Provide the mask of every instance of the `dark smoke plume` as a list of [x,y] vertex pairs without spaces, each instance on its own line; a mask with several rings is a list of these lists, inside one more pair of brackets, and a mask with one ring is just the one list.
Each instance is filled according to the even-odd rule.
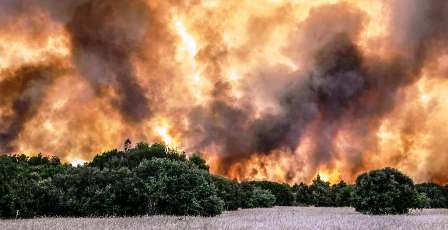
[[24,128],[26,123],[36,115],[42,102],[45,97],[47,88],[54,82],[56,78],[62,74],[62,72],[57,65],[45,65],[29,66],[25,66],[9,74],[12,76],[6,76],[0,83],[0,107],[11,107],[11,113],[2,114],[0,117],[0,151],[5,152],[10,152],[14,150],[13,143]]
[[150,12],[144,2],[139,0],[110,0],[106,1],[98,0],[92,0],[82,5],[77,8],[72,19],[68,25],[68,30],[70,31],[73,44],[73,51],[75,61],[81,70],[95,88],[100,95],[103,90],[110,87],[116,90],[117,97],[113,102],[126,120],[136,122],[140,121],[148,116],[150,112],[150,108],[144,90],[137,81],[131,58],[137,55],[142,46],[146,34],[146,28],[151,20]]
[[[89,132],[77,141],[77,151],[93,151],[91,146],[114,143],[110,139],[133,136],[150,141],[158,136],[150,126],[166,118],[162,132],[194,151],[206,151],[210,149],[218,153],[219,172],[229,176],[233,166],[257,156],[265,157],[276,152],[296,154],[312,169],[328,166],[341,159],[352,175],[370,167],[365,157],[378,149],[378,129],[404,103],[403,91],[416,84],[431,66],[438,66],[437,60],[448,53],[448,0],[405,0],[381,1],[390,24],[385,26],[387,37],[378,36],[379,41],[365,44],[378,44],[382,47],[364,47],[364,32],[371,32],[367,26],[374,18],[353,4],[346,3],[321,5],[310,10],[304,20],[296,16],[295,4],[285,1],[280,7],[259,12],[248,3],[241,4],[247,11],[233,11],[238,1],[216,1],[216,5],[205,6],[204,1],[90,0],[2,0],[0,4],[0,21],[4,27],[0,31],[11,36],[10,40],[17,38],[28,47],[39,46],[55,34],[67,39],[70,50],[65,58],[70,58],[74,77],[72,82],[87,84],[95,93],[86,95],[75,95],[72,101],[80,104],[93,101],[87,117],[78,117],[79,107],[63,108],[73,113],[62,133],[81,122],[87,127],[76,133]],[[50,59],[32,61],[36,65],[26,63],[17,70],[10,70],[0,73],[0,152],[10,152],[28,123],[39,111],[49,88],[61,73],[61,66]],[[394,154],[388,162],[397,165],[405,160],[412,144],[405,140],[404,153]],[[281,56],[291,62],[287,67],[264,52],[272,48],[281,49]],[[403,125],[402,133],[417,134],[418,130],[413,124]],[[337,139],[341,133],[349,140],[354,141],[339,149]],[[444,169],[432,172],[425,169],[425,173],[438,178],[446,178]],[[306,140],[311,140],[306,153],[294,153]],[[89,115],[94,113],[119,113],[121,120],[114,117]],[[250,14],[247,20],[243,17],[231,20],[232,16],[241,12]],[[299,168],[293,165],[287,175],[294,175]],[[228,75],[235,70],[239,76],[231,81]],[[66,141],[58,147],[74,146]],[[90,126],[104,129],[90,132]],[[265,98],[269,106],[259,105]],[[200,76],[196,83],[190,75]],[[417,115],[408,122],[420,120]],[[231,33],[243,33],[240,38]],[[386,52],[374,52],[377,48]]]
[[[366,139],[364,148],[372,144],[373,135],[378,127],[377,121],[392,110],[399,99],[395,97],[400,89],[416,81],[428,56],[435,51],[433,45],[437,42],[444,42],[447,38],[447,27],[441,25],[448,19],[447,4],[443,1],[417,1],[413,4],[423,4],[425,12],[411,16],[413,20],[417,20],[421,23],[426,23],[422,31],[412,27],[403,36],[413,36],[416,40],[406,48],[407,53],[397,56],[391,60],[383,60],[372,57],[366,58],[356,45],[357,35],[362,27],[363,14],[345,4],[328,5],[313,9],[307,19],[300,26],[303,30],[303,40],[299,44],[307,45],[305,53],[313,57],[310,61],[311,67],[307,72],[298,74],[277,98],[280,112],[273,114],[266,114],[254,120],[247,114],[254,114],[250,106],[239,107],[217,99],[205,108],[197,108],[191,115],[195,131],[205,134],[198,146],[218,145],[222,147],[223,157],[219,168],[224,174],[233,164],[249,158],[253,154],[268,154],[277,149],[288,149],[292,151],[298,147],[302,139],[302,134],[308,129],[311,122],[318,120],[317,127],[313,127],[313,167],[318,167],[338,157],[333,143],[340,129],[350,123],[352,135],[361,135]],[[348,154],[352,159],[354,173],[362,167],[362,153],[365,149],[352,149],[353,152]],[[303,49],[305,45],[297,47]]]

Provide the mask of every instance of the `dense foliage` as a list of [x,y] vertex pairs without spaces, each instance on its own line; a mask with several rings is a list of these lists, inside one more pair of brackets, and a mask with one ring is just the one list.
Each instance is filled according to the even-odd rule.
[[331,190],[330,183],[325,181],[321,180],[320,176],[318,175],[316,179],[313,180],[313,182],[310,187],[312,202],[315,206],[332,206],[331,193],[330,188]]
[[212,176],[205,169],[204,161],[197,156],[193,156],[189,161],[185,155],[160,144],[149,145],[141,143],[134,148],[127,148],[123,151],[115,150],[98,155],[89,163],[80,167],[73,167],[62,163],[56,158],[48,158],[41,155],[29,158],[24,155],[0,156],[0,216],[6,218],[18,217],[49,216],[119,216],[157,214],[190,215],[201,215],[206,216],[220,214],[223,210],[224,202],[218,195]]
[[173,215],[192,215],[211,216],[219,214],[224,210],[236,210],[240,208],[250,208],[299,205],[304,206],[354,206],[358,211],[369,214],[406,213],[409,208],[448,208],[448,187],[430,183],[414,185],[411,179],[394,169],[388,168],[372,171],[359,176],[355,185],[349,185],[342,181],[332,185],[317,176],[310,185],[302,184],[289,185],[268,181],[250,181],[240,182],[209,173],[209,167],[199,153],[187,158],[185,153],[180,153],[161,144],[152,144],[140,143],[133,147],[127,142],[123,150],[114,150],[97,155],[92,161],[82,166],[75,167],[61,163],[57,157],[38,156],[28,157],[24,155],[0,156],[0,218],[23,218],[39,216],[126,216],[164,214]]
[[347,184],[343,181],[333,185],[330,185],[329,183],[322,180],[319,175],[318,175],[309,186],[303,183],[297,184],[292,187],[292,191],[294,192],[295,196],[295,204],[301,206],[313,206],[336,207],[347,207],[351,205],[351,198],[353,186]]
[[249,182],[244,182],[240,184],[240,188],[241,206],[243,208],[251,208],[264,207],[266,208],[271,207],[275,204],[276,200],[276,197],[268,190],[263,189],[256,186],[253,183]]
[[34,157],[28,157],[24,155],[0,156],[0,218],[22,218],[38,216],[120,216],[162,214],[177,215],[194,215],[211,216],[219,214],[224,210],[233,210],[243,207],[270,207],[275,203],[275,197],[269,191],[253,186],[243,192],[239,183],[225,178],[211,175],[208,171],[209,166],[198,154],[194,154],[188,159],[184,153],[180,153],[161,144],[149,145],[145,143],[139,143],[133,149],[127,141],[124,150],[114,150],[97,155],[92,161],[82,166],[76,167],[66,164],[62,164],[58,158],[39,155]]
[[425,207],[428,208],[448,208],[448,186],[442,186],[437,184],[431,183],[424,183],[422,184],[418,184],[417,183],[416,188],[418,192],[426,194],[428,201]]
[[337,184],[332,185],[331,190],[331,196],[332,206],[339,207],[347,207],[351,205],[351,197],[353,190],[353,186],[347,184],[343,181],[341,181]]
[[294,203],[294,196],[292,192],[291,187],[287,184],[282,184],[274,182],[268,181],[255,181],[251,182],[251,184],[256,187],[266,190],[267,190],[272,193],[275,197],[275,201],[274,205],[279,206],[292,206]]
[[145,185],[147,185],[147,190],[150,191],[152,204],[155,213],[182,215],[216,215],[222,213],[224,202],[218,197],[211,175],[207,172],[191,166],[181,161],[175,161],[167,159],[154,159],[149,161],[147,160],[143,161],[137,169],[137,173],[138,177],[143,179]]
[[241,194],[241,190],[240,186],[238,182],[234,180],[230,180],[221,176],[213,176],[213,180],[216,188],[218,197],[221,198],[224,202],[224,209],[227,210],[236,210],[241,207],[242,207],[242,202],[240,194]]
[[380,170],[375,170],[362,174],[357,178],[353,196],[353,205],[357,211],[369,214],[402,214],[407,213],[410,208],[416,207],[417,192],[411,179],[396,169],[389,168],[385,168]]

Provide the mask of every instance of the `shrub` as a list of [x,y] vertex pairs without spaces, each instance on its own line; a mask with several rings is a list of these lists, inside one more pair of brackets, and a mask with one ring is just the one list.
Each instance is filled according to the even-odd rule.
[[335,184],[331,186],[331,191],[332,205],[336,207],[349,207],[351,204],[351,195],[353,190],[353,186],[347,184],[343,181],[341,181],[337,184]]
[[275,197],[270,191],[261,189],[262,188],[255,187],[253,191],[249,194],[248,200],[249,206],[251,206],[254,208],[267,208],[272,207],[275,203],[276,200]]
[[224,202],[224,209],[227,210],[236,210],[241,207],[241,190],[239,185],[237,181],[228,179],[220,176],[213,176],[213,180],[216,188],[218,197],[220,197]]
[[415,207],[416,193],[413,182],[410,178],[394,168],[383,168],[385,169],[375,170],[362,174],[357,178],[353,196],[353,205],[357,211],[366,214],[406,214],[410,208]]
[[198,157],[191,161],[186,159],[185,154],[176,151],[159,144],[149,145],[141,143],[134,148],[130,148],[130,142],[126,142],[125,151],[114,150],[103,154],[97,155],[93,161],[83,166],[74,168],[68,165],[62,165],[58,158],[50,158],[40,155],[33,157],[28,157],[24,155],[0,156],[0,217],[5,218],[45,216],[121,216],[153,214],[193,215],[213,216],[222,213],[224,202],[218,195],[211,175],[205,169],[205,161]]
[[92,161],[88,165],[91,167],[96,167],[100,169],[109,168],[118,168],[123,167],[134,168],[138,166],[143,160],[155,158],[162,158],[175,160],[182,161],[186,161],[186,155],[166,146],[166,145],[157,143],[150,145],[143,143],[138,143],[134,148],[130,148],[128,142],[126,142],[125,145],[126,146],[124,151],[120,151],[115,149],[101,154],[96,155]]
[[213,216],[221,213],[223,209],[224,203],[217,195],[216,189],[210,176],[206,171],[192,167],[186,162],[167,159],[156,158],[156,159],[147,160],[143,161],[137,169],[137,175],[144,179],[145,183],[148,187],[151,199],[154,201],[154,206],[157,213],[175,215],[192,215]]
[[309,187],[302,183],[291,188],[288,184],[265,181],[239,182],[210,174],[206,162],[197,153],[188,159],[184,154],[160,144],[149,145],[141,142],[132,148],[130,141],[126,141],[124,151],[114,150],[96,156],[93,161],[80,167],[73,167],[67,164],[62,164],[58,158],[39,155],[32,157],[22,155],[0,156],[0,218],[25,218],[39,216],[120,216],[157,214],[214,216],[219,214],[224,210],[235,210],[239,208],[250,208],[271,207],[275,205],[286,205],[347,206],[352,202],[357,211],[370,214],[396,214],[407,213],[409,208],[440,208],[447,207],[448,187],[429,183],[420,184],[415,188],[411,179],[394,169],[388,168],[368,172],[359,176],[354,187],[343,182],[331,185],[317,177]]
[[328,182],[321,180],[320,176],[318,175],[313,181],[309,188],[311,192],[311,196],[312,198],[311,203],[316,206],[332,206],[332,203],[330,186],[329,182]]
[[272,207],[275,203],[276,199],[274,195],[268,190],[264,190],[260,188],[253,185],[252,183],[248,182],[242,182],[240,186],[241,186],[241,202],[242,208],[263,208]]
[[16,210],[23,210],[26,206],[25,200],[21,197],[21,193],[19,193],[20,188],[21,188],[20,184],[23,180],[24,183],[29,183],[31,178],[28,178],[28,172],[22,172],[20,165],[11,159],[6,157],[0,156],[0,214],[2,217],[11,218],[16,216]]
[[268,181],[253,181],[249,183],[251,183],[255,186],[261,188],[261,189],[270,191],[275,197],[276,201],[273,205],[280,206],[289,206],[293,205],[294,201],[294,196],[289,185],[287,184],[282,184],[274,182]]
[[200,157],[200,155],[195,153],[189,159],[194,165],[200,169],[204,170],[208,172],[209,170],[209,166],[207,165],[205,160]]
[[415,204],[413,208],[420,209],[426,208],[430,207],[430,200],[425,193],[417,193],[415,197]]
[[59,160],[56,157],[50,158],[40,155],[30,158],[24,155],[0,156],[0,217],[7,218],[19,217],[24,218],[36,216],[40,214],[39,207],[42,202],[39,198],[40,190],[40,184],[43,179],[54,175],[61,172],[65,171],[70,167],[67,165],[61,165]]
[[417,184],[416,187],[417,191],[426,195],[429,200],[427,206],[429,208],[448,208],[448,199],[447,188],[433,183],[425,183],[421,184]]
[[307,206],[312,204],[312,195],[310,189],[306,184],[302,183],[298,184],[300,185],[294,185],[293,188],[292,188],[295,193],[295,204],[301,206]]
[[145,187],[141,179],[137,177],[134,173],[125,167],[117,169],[108,169],[100,170],[96,168],[87,167],[73,168],[69,173],[58,175],[41,183],[41,200],[53,200],[50,206],[44,204],[39,207],[43,215],[74,216],[118,216],[141,215],[146,214],[147,203],[149,202],[147,194],[145,192]]

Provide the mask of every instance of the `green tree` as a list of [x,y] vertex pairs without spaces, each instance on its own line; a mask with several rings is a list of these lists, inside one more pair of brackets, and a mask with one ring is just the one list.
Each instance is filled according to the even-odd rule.
[[426,193],[421,193],[417,192],[415,198],[415,204],[413,208],[420,209],[426,208],[430,207],[430,200],[427,196]]
[[265,190],[258,187],[249,182],[243,182],[240,184],[241,192],[241,202],[242,208],[265,208],[272,207],[275,203],[276,199],[274,195],[268,190]]
[[408,213],[408,209],[415,207],[415,202],[417,193],[414,187],[413,181],[407,176],[396,169],[390,168],[383,168],[385,169],[373,170],[362,174],[357,178],[353,196],[353,204],[356,210],[365,214],[401,214]]
[[[145,185],[141,179],[136,176],[134,172],[125,167],[117,169],[109,169],[99,170],[98,168],[84,167],[71,169],[67,174],[60,174],[43,181],[41,184],[40,200],[44,201],[40,206],[41,214],[46,215],[69,216],[118,216],[143,215],[148,212],[147,208],[150,202]],[[53,203],[47,203],[50,199]]]
[[212,216],[222,213],[224,202],[217,196],[217,192],[211,177],[208,173],[191,166],[187,162],[158,158],[149,160],[143,161],[137,169],[137,175],[144,179],[150,191],[150,195],[157,213],[175,215],[193,215]]
[[448,208],[448,199],[446,189],[447,191],[446,187],[432,183],[421,183],[423,184],[418,184],[417,183],[416,188],[418,192],[426,194],[426,195],[429,200],[429,202],[427,206],[429,208]]
[[96,155],[92,161],[87,165],[91,167],[96,167],[101,169],[108,168],[120,168],[122,167],[135,168],[143,161],[148,159],[157,158],[165,158],[169,159],[182,161],[186,161],[186,157],[185,153],[179,153],[174,149],[170,148],[163,144],[156,143],[151,145],[143,142],[137,144],[134,148],[131,148],[130,145],[127,146],[125,151],[120,151],[115,149],[101,154]]
[[237,181],[228,179],[221,176],[213,176],[213,181],[217,190],[217,194],[219,198],[221,198],[224,202],[224,209],[227,210],[236,210],[241,207],[241,190],[239,185]]
[[351,195],[353,191],[353,186],[347,184],[343,181],[341,181],[337,184],[335,184],[331,186],[331,191],[332,205],[338,207],[349,207],[351,204]]
[[190,162],[191,162],[200,169],[205,170],[208,172],[209,171],[209,167],[204,159],[202,159],[198,153],[195,153],[189,158]]
[[36,212],[36,197],[35,197],[38,187],[38,182],[40,179],[39,174],[32,169],[28,163],[28,158],[23,155],[21,156],[0,156],[0,216],[4,218],[9,218],[18,217],[25,218],[34,216]]
[[283,184],[270,181],[253,181],[249,183],[251,183],[255,186],[261,188],[261,189],[270,191],[275,197],[276,201],[274,205],[279,206],[290,206],[294,204],[294,196],[292,192],[291,187],[287,184]]
[[312,204],[316,206],[332,206],[332,203],[330,186],[329,182],[324,181],[320,179],[322,178],[318,175],[317,176],[313,181],[309,188],[311,192]]
[[307,206],[312,204],[313,203],[312,194],[310,188],[306,184],[302,183],[299,184],[295,184],[292,189],[295,193],[295,204],[301,206]]

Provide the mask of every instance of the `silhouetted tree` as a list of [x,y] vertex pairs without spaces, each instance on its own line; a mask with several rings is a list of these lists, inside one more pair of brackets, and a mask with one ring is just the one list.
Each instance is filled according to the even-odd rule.
[[335,184],[331,186],[331,191],[332,205],[338,207],[349,207],[351,204],[351,195],[353,190],[352,186],[347,184],[343,181],[341,181],[337,184]]
[[125,143],[124,144],[124,151],[127,151],[131,149],[131,147],[132,143],[130,139],[126,139]]
[[310,188],[306,184],[302,183],[298,184],[300,185],[294,185],[293,188],[292,188],[295,193],[295,201],[296,205],[303,206],[307,206],[312,204],[313,203],[312,194]]
[[317,176],[313,181],[309,188],[311,192],[312,200],[312,204],[316,206],[331,206],[332,204],[331,193],[330,186],[329,182],[328,182],[321,180],[320,175],[317,175]]
[[204,170],[209,171],[209,166],[207,165],[205,160],[201,158],[199,154],[197,153],[194,154],[189,158],[190,162],[191,162],[195,165],[200,169]]

